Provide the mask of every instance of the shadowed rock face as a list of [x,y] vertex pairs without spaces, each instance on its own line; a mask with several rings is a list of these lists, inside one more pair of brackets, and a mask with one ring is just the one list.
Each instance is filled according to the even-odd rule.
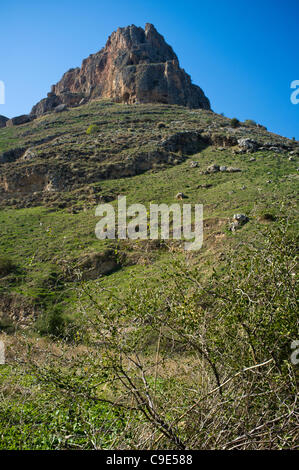
[[0,115],[0,128],[3,127],[7,126],[6,125],[7,120],[8,122],[8,118],[2,115]]
[[107,98],[117,102],[134,103],[155,103],[176,104],[196,108],[210,109],[210,103],[199,86],[192,85],[190,77],[179,65],[178,58],[172,49],[151,24],[146,24],[145,29],[132,25],[124,28],[120,28],[109,37],[105,47],[95,54],[91,55],[83,61],[81,68],[72,69],[65,73],[60,81],[52,87],[51,91],[46,98],[33,107],[32,114],[37,116],[52,110],[60,104],[74,106],[97,97]]

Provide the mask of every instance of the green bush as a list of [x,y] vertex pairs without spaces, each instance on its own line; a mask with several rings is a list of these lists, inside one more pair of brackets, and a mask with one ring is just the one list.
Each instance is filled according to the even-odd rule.
[[[152,449],[157,448],[176,449],[270,449],[295,448],[297,436],[294,412],[296,405],[296,367],[290,362],[291,342],[298,336],[297,295],[294,274],[296,254],[296,236],[281,222],[270,229],[266,227],[260,228],[253,243],[230,253],[225,269],[215,271],[208,281],[203,281],[201,270],[195,265],[186,264],[184,258],[178,258],[164,270],[160,285],[154,289],[145,284],[133,286],[127,298],[118,298],[113,291],[111,297],[101,298],[100,292],[94,293],[86,285],[82,286],[93,307],[93,312],[88,314],[92,333],[92,345],[75,367],[50,363],[50,370],[42,364],[40,372],[43,382],[56,387],[56,394],[72,396],[72,403],[85,396],[111,405],[111,410],[119,406],[123,413],[121,419],[126,425],[126,434],[119,434],[114,443],[116,447]],[[189,372],[183,372],[188,363]],[[150,436],[155,436],[154,444]]]
[[234,129],[235,128],[239,127],[240,121],[236,118],[232,118],[231,121],[231,125]]
[[35,324],[35,329],[39,334],[53,337],[58,338],[65,338],[66,335],[67,325],[68,322],[66,320],[63,316],[62,310],[57,306],[53,306],[44,312],[37,320]]
[[0,256],[0,277],[5,276],[15,271],[16,269],[16,267],[12,260],[9,257],[5,256]]
[[95,124],[93,124],[89,126],[86,131],[86,134],[90,135],[91,134],[95,134],[99,132],[100,130],[99,126]]
[[7,316],[1,316],[0,319],[0,332],[4,332],[3,331],[8,334],[11,333],[13,333],[15,330],[15,326],[12,320],[12,319]]
[[244,121],[244,124],[248,126],[255,127],[257,125],[255,121],[250,119],[248,119]]

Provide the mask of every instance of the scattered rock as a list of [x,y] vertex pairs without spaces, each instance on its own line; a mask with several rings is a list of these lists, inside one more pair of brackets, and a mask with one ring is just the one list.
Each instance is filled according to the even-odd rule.
[[226,171],[229,173],[241,172],[243,171],[239,168],[233,167],[227,167]]
[[88,98],[86,97],[84,98],[82,98],[79,103],[79,106],[86,104],[88,102]]
[[216,164],[214,164],[210,165],[207,169],[207,172],[210,173],[214,173],[220,171],[220,166]]
[[223,172],[227,171],[227,167],[225,166],[220,166],[219,170],[221,171],[219,172]]
[[198,162],[193,161],[190,163],[190,167],[193,168],[198,167],[199,166]]
[[255,151],[258,149],[259,145],[255,140],[248,138],[240,138],[242,139],[238,139],[238,144],[240,148],[240,149],[248,151]]
[[22,158],[24,159],[22,160],[34,160],[32,159],[36,158],[36,153],[32,150],[34,149],[28,148],[30,149],[27,149]]
[[115,254],[112,250],[107,250],[103,253],[90,253],[81,257],[78,261],[78,269],[82,276],[82,279],[87,280],[91,280],[99,278],[100,276],[109,274],[116,270],[119,266],[119,264]]
[[59,113],[64,111],[67,110],[67,105],[65,104],[61,104],[59,105],[54,108],[54,112]]
[[118,29],[112,33],[103,49],[83,60],[81,67],[73,68],[66,72],[58,83],[52,86],[50,95],[33,107],[32,113],[40,115],[52,109],[63,102],[72,107],[82,103],[82,99],[90,100],[96,98],[105,98],[128,104],[147,103],[153,103],[176,104],[193,108],[199,108],[210,109],[210,103],[201,88],[193,84],[189,75],[180,67],[178,59],[172,48],[165,41],[152,24],[147,23],[144,29],[133,25]]
[[160,121],[157,125],[158,130],[159,129],[166,128],[166,127],[165,123],[161,122]]
[[230,230],[233,232],[240,228],[248,222],[249,220],[248,216],[247,216],[244,214],[234,214],[232,223],[230,226]]
[[187,197],[184,193],[180,192],[178,193],[177,193],[175,197],[177,200],[181,200],[187,198]]
[[255,161],[257,160],[253,157],[252,157],[248,160],[251,162]]

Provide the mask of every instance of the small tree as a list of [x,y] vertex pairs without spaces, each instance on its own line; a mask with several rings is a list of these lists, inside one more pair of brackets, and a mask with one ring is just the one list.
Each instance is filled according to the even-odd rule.
[[239,127],[240,121],[236,118],[232,118],[231,121],[231,125],[234,129],[235,128]]

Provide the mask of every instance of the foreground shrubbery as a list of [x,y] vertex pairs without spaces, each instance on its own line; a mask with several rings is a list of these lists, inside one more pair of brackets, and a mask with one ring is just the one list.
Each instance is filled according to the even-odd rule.
[[[35,386],[42,388],[58,413],[66,413],[67,417],[55,421],[55,429],[51,429],[52,442],[45,430],[47,445],[42,443],[31,430],[32,441],[27,435],[27,447],[69,448],[214,449],[268,449],[295,448],[298,429],[298,417],[296,406],[298,367],[290,362],[291,342],[298,337],[297,301],[295,279],[296,239],[286,224],[277,223],[275,228],[257,236],[254,244],[228,256],[226,267],[203,282],[199,269],[177,257],[163,274],[160,286],[153,290],[146,285],[134,287],[125,300],[118,298],[114,292],[103,291],[103,295],[91,291],[83,284],[83,291],[90,304],[83,319],[84,326],[89,325],[88,347],[83,347],[73,356],[48,353],[42,361],[34,360],[33,352],[27,357],[27,374],[33,378]],[[20,434],[26,432],[20,425],[19,410],[4,400],[2,404],[5,419],[1,423],[4,449],[13,424]],[[114,425],[103,428],[103,415],[112,412]],[[87,419],[86,405],[92,412],[92,418]],[[41,411],[37,407],[35,421],[39,420]],[[10,405],[10,418],[6,413]]]

